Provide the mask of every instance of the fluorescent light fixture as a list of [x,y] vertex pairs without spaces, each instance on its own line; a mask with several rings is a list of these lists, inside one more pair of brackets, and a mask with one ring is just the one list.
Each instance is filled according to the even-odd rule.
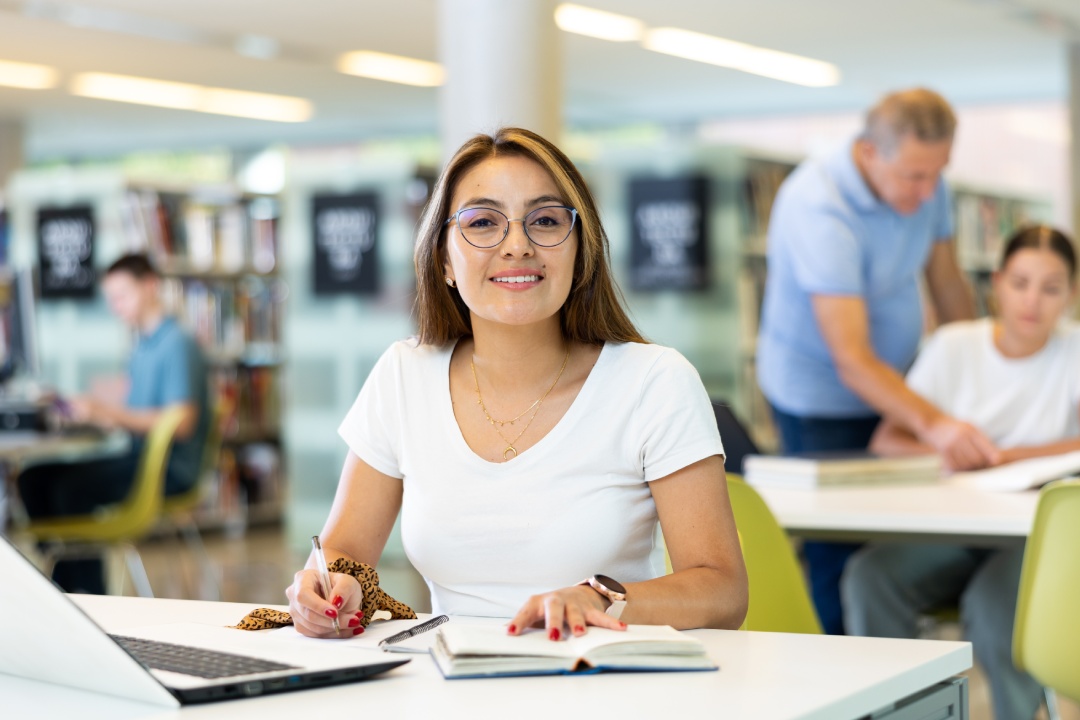
[[337,69],[343,73],[363,77],[416,86],[431,87],[443,84],[445,76],[444,68],[438,63],[372,51],[356,51],[343,54],[339,59]]
[[102,73],[80,73],[73,78],[70,89],[73,94],[84,97],[257,119],[280,122],[304,122],[313,115],[311,101],[301,98],[243,91],[137,77]]
[[645,24],[636,18],[598,10],[574,4],[564,3],[556,7],[555,20],[557,26],[564,31],[616,42],[636,41],[641,39],[645,30]]
[[0,86],[4,86],[25,89],[48,89],[56,86],[58,79],[58,74],[55,68],[42,65],[10,61],[0,60]]
[[647,49],[683,58],[734,69],[796,84],[813,87],[835,86],[840,80],[840,72],[836,66],[826,62],[677,28],[656,28],[648,31],[642,43]]

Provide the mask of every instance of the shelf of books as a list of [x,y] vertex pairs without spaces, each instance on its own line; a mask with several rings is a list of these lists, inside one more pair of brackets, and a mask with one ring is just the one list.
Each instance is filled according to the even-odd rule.
[[768,225],[773,203],[780,186],[797,164],[793,159],[768,156],[747,156],[744,160],[744,175],[742,179],[742,194],[743,250],[738,281],[739,339],[739,399],[752,437],[762,450],[771,451],[778,449],[778,441],[768,405],[758,386],[756,375],[756,344],[767,271],[766,250]]
[[238,530],[248,525],[280,521],[284,496],[284,467],[281,438],[280,374],[284,286],[278,275],[278,203],[274,197],[245,195],[220,187],[187,190],[133,187],[124,194],[122,216],[125,236],[130,249],[148,252],[163,274],[163,299],[166,306],[198,340],[210,366],[212,400],[220,423],[222,443],[217,467],[210,469],[205,504],[198,514],[201,525]]
[[997,268],[1005,242],[1012,233],[1025,225],[1040,222],[1050,222],[1051,206],[1048,201],[1003,191],[992,190],[961,184],[953,184],[956,249],[959,263],[968,275],[974,289],[978,315],[992,314],[991,274]]

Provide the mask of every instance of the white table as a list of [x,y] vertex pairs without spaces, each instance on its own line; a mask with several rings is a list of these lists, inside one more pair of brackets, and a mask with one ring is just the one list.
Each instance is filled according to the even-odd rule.
[[943,483],[932,485],[890,485],[822,488],[809,490],[782,489],[761,487],[756,488],[783,527],[792,534],[815,539],[850,540],[892,540],[959,543],[992,546],[1022,541],[1030,533],[1038,497],[1037,491],[1005,493],[982,491]]
[[[350,685],[199,706],[173,711],[0,675],[2,716],[126,720],[138,718],[214,718],[257,717],[261,720],[335,717],[375,719],[472,720],[516,718],[547,720],[554,718],[711,718],[769,720],[840,720],[861,718],[963,672],[971,666],[972,655],[969,643],[798,635],[710,630],[691,632],[706,643],[710,654],[722,669],[718,672],[616,674],[576,677],[543,677],[445,681],[428,656],[416,656],[411,663],[370,681]],[[72,596],[80,606],[110,632],[169,621],[232,624],[253,607],[245,604],[90,596]]]

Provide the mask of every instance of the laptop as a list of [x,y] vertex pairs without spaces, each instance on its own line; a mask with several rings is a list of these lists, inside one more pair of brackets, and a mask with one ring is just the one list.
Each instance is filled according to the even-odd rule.
[[109,636],[5,538],[0,538],[0,655],[0,673],[98,692],[168,707],[246,697],[355,682],[401,666],[410,659],[386,660],[380,651],[345,640],[314,640],[290,630],[248,632],[224,627],[186,623],[166,623],[130,631],[131,637]]

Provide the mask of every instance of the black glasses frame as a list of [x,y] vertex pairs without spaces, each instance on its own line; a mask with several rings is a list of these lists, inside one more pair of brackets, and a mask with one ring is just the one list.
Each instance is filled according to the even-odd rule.
[[[504,213],[494,208],[480,206],[464,208],[456,212],[444,222],[444,227],[453,222],[457,227],[462,237],[471,245],[480,249],[490,249],[496,247],[504,241],[509,231],[510,225],[515,222],[521,223],[524,233],[531,243],[539,247],[551,248],[559,246],[567,240],[572,233],[578,218],[578,211],[574,207],[559,205],[548,205],[531,210],[524,218],[516,219],[511,219]],[[507,221],[503,234],[498,241],[490,245],[478,245],[470,240],[460,226],[459,217],[461,213],[475,210],[489,210],[503,216]],[[547,244],[537,242],[529,233],[526,220],[533,214],[542,210],[556,208],[569,210],[571,214],[571,222],[566,236],[557,243]]]

